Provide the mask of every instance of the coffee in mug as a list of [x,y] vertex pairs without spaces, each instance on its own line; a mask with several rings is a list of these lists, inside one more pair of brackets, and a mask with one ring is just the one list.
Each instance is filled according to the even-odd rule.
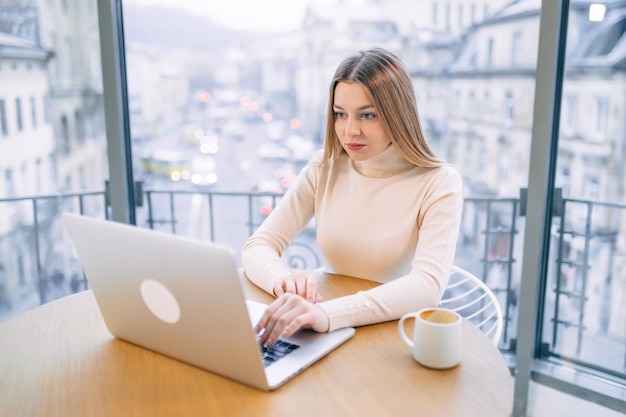
[[[461,362],[462,354],[462,319],[459,314],[448,309],[440,307],[424,308],[417,312],[408,313],[401,317],[398,324],[400,335],[405,344],[412,348],[413,357],[419,363],[424,366],[435,369],[446,369],[456,366]],[[404,321],[410,318],[415,318],[414,330],[412,340],[407,336],[404,329]]]

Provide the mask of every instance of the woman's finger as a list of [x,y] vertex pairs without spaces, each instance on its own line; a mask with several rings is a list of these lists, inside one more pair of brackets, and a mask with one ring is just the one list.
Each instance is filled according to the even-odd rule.
[[308,279],[307,275],[301,272],[297,272],[294,276],[296,291],[295,293],[303,298],[307,298],[307,283]]
[[286,277],[284,281],[284,289],[285,293],[296,294],[297,288],[296,289],[296,284],[293,278],[294,277]]
[[307,301],[300,297],[289,293],[288,292],[269,306],[259,322],[258,331],[265,329],[260,339],[261,343],[265,343],[272,345],[287,331],[289,335],[293,333],[306,323],[299,317],[305,313]]
[[317,281],[315,277],[311,275],[310,274],[307,278],[306,285],[306,295],[305,295],[307,300],[312,303],[315,303],[319,295],[317,292]]
[[283,280],[275,280],[273,288],[273,292],[276,297],[278,297],[284,293],[285,293],[285,281]]
[[293,275],[295,280],[296,286],[296,294],[304,298],[313,303],[316,302],[317,292],[317,279],[315,275],[306,273],[300,271]]

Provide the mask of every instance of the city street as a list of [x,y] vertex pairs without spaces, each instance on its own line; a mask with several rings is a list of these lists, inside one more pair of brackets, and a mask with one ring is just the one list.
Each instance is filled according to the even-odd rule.
[[[144,191],[156,191],[151,196],[151,211],[155,229],[204,240],[211,240],[231,246],[238,255],[243,244],[253,230],[257,227],[274,204],[272,195],[251,198],[240,193],[268,192],[276,194],[283,193],[288,183],[284,179],[292,180],[304,163],[281,155],[276,156],[260,154],[259,149],[264,145],[270,145],[277,149],[288,150],[284,143],[285,137],[270,139],[269,131],[264,122],[248,122],[241,136],[231,136],[206,129],[207,133],[218,138],[218,150],[213,156],[216,166],[217,182],[210,186],[196,186],[188,180],[174,181],[166,176],[143,173]],[[146,148],[171,150],[184,154],[189,161],[201,154],[200,145],[184,142],[178,135],[170,135],[153,142],[144,143],[142,149],[132,149],[136,153],[145,152]],[[311,254],[305,249],[296,253],[304,252],[308,261],[303,261],[312,267],[318,266],[319,258],[316,247],[314,233],[308,231],[299,236],[297,248],[309,246],[315,252]],[[149,227],[148,201],[144,201],[144,206],[138,209],[138,224],[143,227]],[[161,191],[175,191],[172,203],[168,194]],[[218,192],[220,195],[213,195],[209,203],[209,192]],[[172,216],[177,222],[172,226]],[[208,209],[211,204],[212,216]],[[252,227],[248,220],[252,218]]]

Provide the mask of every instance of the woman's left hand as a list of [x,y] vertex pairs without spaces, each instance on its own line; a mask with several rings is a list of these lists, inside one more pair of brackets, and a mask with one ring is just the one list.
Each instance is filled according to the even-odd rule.
[[287,337],[291,335],[301,328],[309,328],[318,332],[326,332],[329,328],[329,320],[323,309],[317,304],[311,302],[300,296],[290,293],[284,293],[270,304],[255,327],[255,331],[260,335],[260,342],[271,346],[277,341],[279,337]]

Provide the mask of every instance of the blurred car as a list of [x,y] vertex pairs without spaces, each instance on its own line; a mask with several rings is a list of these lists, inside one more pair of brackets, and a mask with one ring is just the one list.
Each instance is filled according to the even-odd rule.
[[278,168],[274,171],[274,175],[280,182],[280,186],[284,189],[289,188],[295,179],[296,179],[297,175],[292,166],[285,166]]
[[214,158],[210,156],[197,156],[192,159],[191,168],[191,175],[190,179],[193,184],[197,186],[211,186],[215,184],[218,179],[216,167],[216,162]]
[[289,149],[283,147],[275,143],[267,143],[260,145],[257,151],[259,157],[263,159],[271,159],[284,160],[288,159],[291,155]]
[[258,207],[258,211],[262,218],[270,214],[276,204],[279,200],[284,191],[279,181],[271,179],[252,180],[251,186],[251,190],[261,193],[267,193],[267,196],[259,196],[254,199],[254,204]]
[[[258,192],[271,194],[267,196],[260,196],[257,200],[259,204],[259,213],[264,217],[268,216],[273,210],[275,206],[279,201],[281,196],[287,187],[282,183],[285,178],[293,179],[296,175],[293,171],[284,167],[284,171],[280,169],[280,173],[286,175],[280,182],[276,180],[269,180],[265,179],[261,180],[255,180],[252,182],[251,189]],[[308,233],[315,233],[316,227],[316,223],[315,218],[312,218],[303,229],[303,232]],[[278,196],[275,194],[281,194]]]
[[303,137],[298,135],[291,135],[286,141],[286,146],[291,152],[292,158],[297,161],[302,162],[307,162],[318,151],[318,147],[314,143],[312,140]]
[[219,149],[218,140],[217,136],[213,135],[208,136],[203,136],[200,140],[200,152],[203,154],[213,154],[217,153]]
[[251,184],[251,189],[254,191],[266,193],[275,193],[282,194],[284,191],[279,181],[270,179],[270,180],[265,179],[261,180],[253,180]]
[[277,141],[283,137],[287,128],[287,123],[283,121],[273,121],[266,124],[266,131],[268,138],[273,141]]
[[227,122],[222,127],[221,131],[224,136],[231,137],[237,140],[242,139],[245,132],[246,127],[244,123],[238,120],[232,120]]
[[184,142],[190,144],[197,144],[204,135],[204,131],[199,125],[189,124],[182,127],[182,134]]

